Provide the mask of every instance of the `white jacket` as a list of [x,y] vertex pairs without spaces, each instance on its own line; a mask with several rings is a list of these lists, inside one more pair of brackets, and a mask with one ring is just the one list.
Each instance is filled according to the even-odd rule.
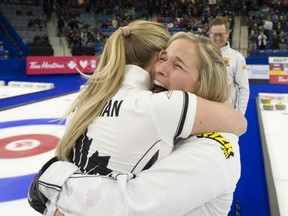
[[229,43],[224,47],[220,49],[224,59],[224,61],[226,64],[227,71],[228,75],[228,80],[230,87],[231,93],[230,98],[228,102],[238,111],[242,113],[244,115],[246,111],[248,103],[250,93],[248,76],[246,68],[246,61],[243,55],[239,52],[231,48]]

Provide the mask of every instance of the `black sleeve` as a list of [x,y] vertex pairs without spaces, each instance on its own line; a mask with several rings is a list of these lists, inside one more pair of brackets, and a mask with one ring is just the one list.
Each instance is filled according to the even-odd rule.
[[46,205],[45,205],[48,199],[39,191],[39,179],[41,176],[47,169],[51,164],[57,161],[58,161],[57,157],[54,157],[48,161],[40,170],[36,176],[34,178],[30,186],[28,193],[28,202],[31,207],[38,212],[42,214],[43,214],[45,209],[46,209]]

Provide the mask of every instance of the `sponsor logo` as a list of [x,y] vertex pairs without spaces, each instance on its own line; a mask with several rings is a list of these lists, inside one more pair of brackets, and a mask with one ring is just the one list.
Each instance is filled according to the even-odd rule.
[[223,137],[220,133],[216,132],[213,132],[211,133],[198,134],[197,137],[200,138],[206,138],[211,139],[217,142],[222,146],[220,147],[224,154],[227,160],[228,159],[232,156],[233,158],[234,156],[234,151],[231,144],[227,138]]

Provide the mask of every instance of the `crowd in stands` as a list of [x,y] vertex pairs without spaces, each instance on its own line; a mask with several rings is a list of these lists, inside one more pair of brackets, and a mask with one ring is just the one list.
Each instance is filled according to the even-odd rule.
[[[225,16],[230,22],[230,28],[232,32],[234,22],[232,9],[233,7],[228,0],[219,2],[215,5],[210,5],[205,1],[195,1],[195,4],[191,1],[163,0],[147,1],[127,1],[120,6],[114,0],[106,0],[90,1],[91,3],[79,8],[79,5],[75,5],[72,1],[68,4],[60,0],[55,8],[55,12],[58,19],[58,23],[64,20],[64,24],[58,25],[59,36],[66,36],[73,55],[73,49],[83,49],[83,47],[89,48],[94,47],[96,52],[100,51],[107,38],[119,27],[124,26],[136,19],[154,19],[164,24],[172,34],[178,31],[189,31],[208,36],[208,21],[216,16]],[[93,18],[87,19],[88,16]]]
[[[28,28],[18,30],[19,34],[25,39],[27,44],[33,45],[41,43],[45,44],[49,43],[49,37],[47,43],[47,23],[51,21],[51,13],[55,12],[57,19],[57,36],[66,38],[73,54],[92,55],[99,52],[108,37],[119,27],[124,26],[136,19],[153,19],[164,24],[172,34],[178,31],[189,31],[208,36],[208,24],[211,19],[217,16],[225,17],[230,23],[230,44],[233,46],[232,40],[235,14],[242,16],[242,24],[247,25],[249,38],[249,52],[250,56],[255,55],[264,50],[286,50],[288,41],[287,34],[287,21],[288,1],[284,0],[269,0],[261,1],[257,0],[235,1],[226,0],[222,1],[206,1],[196,0],[192,1],[182,0],[147,0],[137,1],[91,0],[89,4],[83,4],[79,5],[77,1],[59,0],[43,0],[41,7],[43,13],[41,17],[34,15],[35,11],[28,9],[24,11],[18,10],[14,11],[16,16],[28,17],[26,20]],[[27,40],[27,31],[34,30],[34,35]],[[38,39],[45,37],[44,41]],[[44,13],[47,18],[42,18]]]
[[288,41],[287,40],[287,20],[288,2],[283,0],[279,1],[272,0],[270,1],[246,1],[242,8],[242,15],[245,15],[244,24],[248,25],[249,45],[250,56],[257,55],[262,53],[270,55],[274,52],[277,55],[287,55],[286,49]]
[[50,45],[49,39],[47,34],[43,34],[42,36],[40,35],[35,35],[33,40],[34,41],[28,44],[30,48],[31,52],[31,56],[52,56],[54,55],[54,51],[51,44]]
[[9,32],[5,26],[1,16],[0,25],[0,32],[1,38],[0,43],[1,41],[0,58],[3,59],[7,59],[11,57],[11,58],[20,57],[20,58],[23,57],[23,52],[16,42],[15,41],[11,33],[12,32]]
[[[53,55],[53,50],[51,45],[49,41],[47,27],[47,22],[46,18],[43,18],[43,12],[41,6],[22,4],[8,4],[8,3],[2,6],[0,10],[3,15],[4,15],[12,28],[13,27],[14,31],[18,34],[25,44],[29,46],[31,55]],[[9,35],[8,27],[3,25],[3,29],[5,29],[7,38],[11,38],[10,42],[14,45],[16,40],[8,36]],[[24,58],[26,56],[20,55]]]

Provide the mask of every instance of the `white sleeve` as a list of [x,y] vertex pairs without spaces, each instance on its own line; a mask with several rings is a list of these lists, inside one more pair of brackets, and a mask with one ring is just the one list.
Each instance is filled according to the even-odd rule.
[[239,93],[236,106],[236,110],[240,111],[244,116],[247,108],[250,92],[249,85],[249,81],[246,67],[246,61],[245,59],[241,54],[238,58],[237,64],[235,68],[235,82],[238,84],[239,88]]
[[192,129],[194,123],[196,112],[196,108],[197,102],[196,95],[181,91],[167,91],[162,93],[153,94],[151,101],[150,99],[149,109],[151,113],[151,117],[154,122],[159,133],[166,141],[171,139],[171,138],[175,140],[179,138],[186,138],[191,135]]
[[[206,205],[214,199],[224,194],[234,192],[236,184],[240,177],[240,159],[238,145],[238,139],[232,134],[229,138],[233,148],[233,156],[227,158],[227,154],[225,154],[225,148],[221,148],[222,145],[210,139],[197,139],[194,137],[188,139],[177,149],[170,156],[159,161],[149,169],[142,172],[134,179],[128,181],[125,190],[121,190],[116,181],[104,177],[90,176],[73,176],[63,185],[59,199],[56,204],[59,208],[66,216],[73,215],[90,215],[97,212],[97,215],[142,216],[164,216],[169,215],[178,216],[182,216],[204,205]],[[221,208],[225,206],[229,208],[231,204],[231,200],[223,206],[222,199],[219,203]],[[220,209],[217,205],[216,209]]]

